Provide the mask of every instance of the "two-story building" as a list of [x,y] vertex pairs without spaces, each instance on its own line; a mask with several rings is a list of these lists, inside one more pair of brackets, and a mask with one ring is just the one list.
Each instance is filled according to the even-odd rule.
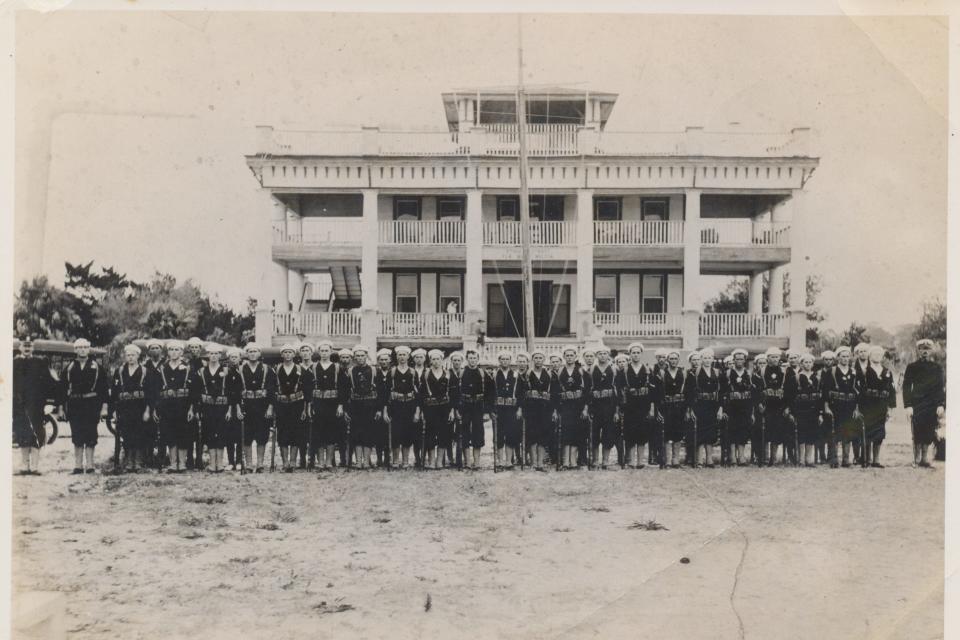
[[[526,93],[535,340],[545,346],[584,342],[599,335],[614,349],[637,339],[649,345],[691,349],[706,346],[803,347],[805,331],[805,287],[791,287],[788,313],[783,304],[783,275],[789,265],[793,283],[806,280],[802,253],[803,189],[819,162],[807,153],[805,127],[781,134],[706,131],[699,127],[668,133],[606,130],[616,94],[554,88]],[[258,153],[246,157],[248,165],[274,205],[262,218],[273,245],[258,300],[257,341],[275,344],[296,337],[332,339],[335,344],[473,346],[478,330],[485,331],[487,349],[521,349],[524,326],[520,279],[519,164],[515,93],[484,90],[442,93],[447,128],[436,131],[388,131],[369,126],[350,131],[282,131],[260,126]],[[708,274],[749,276],[749,305],[745,313],[704,313],[699,280]],[[328,274],[333,287],[319,299],[310,283],[316,274]],[[764,301],[763,275],[771,282]]]

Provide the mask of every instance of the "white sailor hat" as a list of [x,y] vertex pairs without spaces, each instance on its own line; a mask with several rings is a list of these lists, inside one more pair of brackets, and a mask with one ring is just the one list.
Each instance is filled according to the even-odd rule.
[[149,349],[155,346],[162,348],[163,344],[161,340],[154,338],[150,338],[146,340],[145,347]]
[[196,337],[190,337],[186,342],[186,346],[199,346],[204,347],[204,342],[200,338]]
[[655,352],[655,356],[658,357],[666,357],[669,355],[669,351],[665,348],[658,348]]
[[776,347],[771,347],[766,350],[765,355],[768,356],[775,356],[779,357],[783,355],[780,349]]
[[749,356],[749,355],[747,350],[743,348],[736,348],[731,352],[730,356],[732,360],[732,357],[738,354],[742,354],[745,358]]
[[928,348],[932,349],[935,345],[933,340],[925,338],[917,341],[916,346],[918,349],[923,348]]
[[87,339],[83,338],[78,338],[73,342],[73,347],[91,347],[90,343]]
[[642,352],[644,351],[644,347],[642,343],[638,341],[634,341],[629,344],[627,350],[628,353],[632,351],[634,348],[638,348]]
[[133,344],[129,344],[124,347],[124,354],[131,353],[140,356],[141,350],[137,345]]
[[212,342],[208,342],[205,346],[204,350],[208,354],[219,354],[224,352],[224,347],[217,343]]
[[834,359],[836,358],[836,354],[834,351],[830,350],[826,350],[821,353],[821,358],[824,359]]
[[239,347],[233,346],[229,346],[226,350],[227,357],[228,356],[238,355],[239,356],[243,354],[243,351]]
[[531,358],[537,355],[543,356],[544,358],[546,357],[546,353],[544,349],[537,347],[536,347],[530,351],[530,356]]
[[708,347],[701,350],[700,349],[700,353],[701,357],[711,357],[711,358],[715,356],[715,351],[711,348]]
[[757,363],[761,361],[765,361],[767,356],[763,353],[759,353],[753,359],[754,363]]
[[165,346],[167,350],[175,349],[184,350],[184,345],[182,341],[177,339],[171,339],[166,341],[166,345]]
[[392,354],[391,350],[387,348],[380,348],[376,353],[377,358],[379,359],[380,357],[386,355],[384,356],[390,357]]
[[679,359],[680,355],[680,354],[679,350],[675,350],[673,349],[667,351],[666,356],[669,357],[673,355],[676,355]]
[[567,345],[563,347],[562,354],[565,355],[569,352],[573,352],[575,356],[577,354],[578,350],[574,345]]
[[789,349],[788,351],[787,349],[786,355],[788,359],[794,357],[800,357],[801,353],[798,351],[793,349]]
[[457,350],[457,351],[452,352],[449,356],[451,360],[455,357],[462,359],[464,358],[464,355],[462,351]]
[[410,356],[411,352],[410,347],[403,345],[395,347],[394,352],[398,355],[405,354]]
[[836,349],[836,356],[838,357],[843,354],[845,353],[847,354],[851,354],[852,352],[851,348],[848,346],[841,346]]
[[529,361],[531,356],[530,355],[530,354],[525,351],[519,351],[516,355],[516,359],[519,360],[522,358],[527,360]]
[[353,354],[356,354],[361,352],[365,354],[365,356],[368,352],[368,348],[362,344],[358,344],[354,346],[352,350]]
[[858,354],[862,352],[869,352],[870,348],[869,344],[865,342],[861,342],[856,345],[853,349],[854,353]]
[[880,353],[882,357],[886,355],[886,350],[882,346],[878,345],[874,345],[869,348],[869,355],[873,355],[875,353]]
[[244,348],[245,352],[258,352],[258,353],[262,351],[258,344],[254,342],[250,342]]
[[805,352],[805,353],[800,354],[800,362],[804,362],[808,361],[812,363],[816,360],[815,359],[814,356],[810,353],[809,352]]
[[425,349],[421,348],[416,348],[418,349],[413,350],[411,355],[414,357],[418,355],[422,355],[426,357],[427,356],[427,352]]
[[692,362],[693,358],[696,357],[701,357],[701,353],[696,350],[692,350],[688,355],[688,362]]
[[297,353],[297,346],[292,343],[286,343],[280,347],[280,355],[288,351],[295,354]]
[[588,354],[596,356],[596,352],[593,348],[587,347],[581,352],[581,356],[584,356]]
[[433,349],[428,352],[428,356],[431,360],[435,357],[444,358],[444,352],[439,349]]
[[555,360],[554,359],[558,360],[562,360],[563,359],[561,353],[556,352],[553,352],[549,353],[548,358],[551,361]]
[[609,354],[610,352],[610,348],[603,344],[602,344],[597,347],[596,346],[595,352],[596,354],[605,353]]
[[333,348],[333,344],[330,340],[326,339],[322,339],[318,341],[316,345],[316,349],[318,350],[323,346],[325,346],[332,349]]
[[299,351],[305,348],[309,349],[311,352],[314,351],[314,347],[310,343],[303,341],[302,341],[297,344],[297,350]]
[[723,362],[726,364],[729,364],[733,362],[733,354],[729,354],[731,355],[728,355],[723,358]]
[[506,357],[512,361],[513,355],[509,350],[503,349],[498,352],[497,357],[498,360],[504,357]]
[[353,353],[354,352],[350,349],[345,347],[341,349],[337,352],[339,357],[352,357]]

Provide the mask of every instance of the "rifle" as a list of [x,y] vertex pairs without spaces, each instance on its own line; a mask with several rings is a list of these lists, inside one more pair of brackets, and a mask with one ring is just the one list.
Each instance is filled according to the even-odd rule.
[[732,463],[732,458],[730,450],[731,446],[729,434],[729,421],[725,419],[723,421],[722,428],[721,445],[722,443],[721,462],[721,466],[730,466]]
[[241,438],[240,445],[238,451],[240,459],[241,475],[243,475],[247,473],[245,466],[245,418],[240,420],[241,434]]
[[156,425],[157,447],[157,469],[158,473],[162,473],[163,468],[164,450],[164,446],[161,433],[159,420],[155,419],[156,408],[154,409],[151,417]]
[[524,414],[521,420],[521,444],[520,461],[521,471],[525,470],[526,448],[526,414]]
[[697,468],[698,448],[698,421],[695,413],[692,413],[691,419],[693,431],[693,447],[692,456],[690,456],[690,464],[692,468]]
[[765,416],[761,413],[758,418],[755,413],[754,420],[760,419],[760,425],[761,436],[760,440],[760,449],[757,454],[758,466],[761,467],[766,463],[766,452],[765,429]]
[[111,418],[109,415],[104,419],[109,429],[113,427],[115,442],[114,449],[114,463],[113,474],[123,474],[123,468],[121,464],[121,437],[119,425],[114,426]]
[[588,469],[595,469],[596,458],[593,437],[593,417],[592,413],[588,413]]
[[619,459],[621,470],[625,469],[626,465],[625,459],[626,457],[625,430],[625,423],[622,412],[617,412],[617,421],[619,422],[620,430],[620,446]]
[[195,464],[195,469],[199,471],[203,471],[203,451],[204,447],[203,442],[203,429],[202,410],[197,412],[195,417],[196,421],[197,445]]
[[271,454],[271,462],[270,469],[271,473],[275,471],[275,462],[277,441],[278,431],[278,427],[276,421],[276,416],[271,421],[270,431],[272,435]]
[[463,472],[464,466],[463,439],[462,434],[462,424],[459,412],[454,412],[454,428],[457,434],[457,444],[458,450],[457,461],[458,469]]
[[421,426],[421,436],[420,459],[420,466],[421,470],[425,470],[427,465],[426,458],[426,425],[424,411],[421,411],[421,418],[420,422]]
[[839,468],[838,457],[838,451],[837,436],[835,415],[829,414],[831,425],[830,459],[830,468]]
[[665,424],[665,420],[662,414],[658,414],[658,420],[660,424],[659,462],[659,467],[661,470],[666,469],[667,465],[666,458],[666,445]]
[[915,425],[914,416],[911,414],[910,419],[911,435],[912,447],[912,451],[914,458],[914,465],[918,464],[917,455],[917,446],[915,432]]
[[798,422],[795,416],[791,414],[790,418],[793,424],[794,434],[794,466],[800,466],[801,462],[800,461],[799,438],[798,437]]
[[[602,450],[603,446],[603,438],[602,440],[603,432],[603,422],[601,421],[600,427],[598,431],[598,443]],[[603,461],[602,456],[599,467],[603,465]]]
[[556,437],[557,446],[556,463],[555,467],[557,471],[562,471],[562,417],[558,416],[556,424],[557,439]]
[[351,468],[352,452],[350,445],[351,435],[351,417],[345,412],[343,418],[346,430],[345,449],[345,457],[341,461],[341,465],[345,467],[348,471]]
[[868,468],[867,454],[868,446],[866,435],[865,421],[862,414],[859,419],[861,427],[861,468]]
[[[314,428],[314,422],[313,417],[309,412],[307,416],[308,424],[308,436],[306,456],[306,468],[311,469],[315,467],[312,456],[313,454],[312,439]],[[310,401],[308,397],[308,402],[306,406],[310,408]]]
[[494,473],[498,473],[498,464],[497,464],[499,452],[499,447],[497,423],[498,421],[495,408],[490,412],[493,435],[493,446],[494,450],[493,453],[494,457],[493,462],[493,467]]
[[386,464],[388,471],[393,469],[393,462],[392,455],[393,457],[392,436],[392,420],[384,413],[384,420],[387,425],[387,443],[388,449],[386,457]]

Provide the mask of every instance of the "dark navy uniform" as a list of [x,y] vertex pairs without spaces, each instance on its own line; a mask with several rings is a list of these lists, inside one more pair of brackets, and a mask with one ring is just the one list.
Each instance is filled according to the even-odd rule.
[[499,367],[493,376],[495,391],[495,408],[497,423],[497,440],[496,447],[508,446],[515,448],[521,446],[521,430],[520,423],[516,416],[519,407],[518,396],[519,377],[513,369],[509,369],[505,372]]
[[746,369],[738,372],[735,367],[731,367],[723,374],[724,382],[722,390],[724,409],[728,422],[728,437],[731,444],[743,445],[750,439],[753,451],[760,452],[764,443],[769,441],[769,437],[762,425],[760,417],[756,415],[756,409],[760,402],[760,394],[763,377],[758,374],[751,375]]
[[310,371],[301,365],[294,364],[288,372],[282,363],[276,366],[277,389],[275,409],[276,419],[276,431],[277,444],[282,447],[304,447],[306,443],[306,422],[304,414],[306,403],[306,399],[312,397],[313,385],[313,379]]
[[269,439],[270,428],[266,415],[267,409],[275,403],[277,388],[277,380],[275,371],[259,361],[252,367],[249,362],[243,363],[239,369],[239,381],[241,388],[241,404],[244,417],[244,430],[243,437],[245,446],[251,446],[254,440],[260,445],[265,445]]
[[785,404],[789,407],[797,423],[797,438],[800,444],[816,444],[821,438],[819,421],[823,406],[823,397],[821,391],[821,376],[815,372],[808,373],[801,371],[795,375],[788,377],[785,383]]
[[402,371],[398,367],[394,367],[390,372],[388,385],[389,413],[391,421],[393,446],[411,447],[419,444],[420,434],[418,424],[414,422],[416,411],[420,406],[420,399],[419,382],[415,371],[409,367]]
[[489,413],[494,401],[494,386],[485,372],[479,368],[467,367],[462,370],[458,382],[458,407],[461,417],[461,427],[463,431],[463,447],[482,448],[485,444],[485,439],[483,413]]
[[634,446],[647,444],[653,435],[649,409],[659,400],[660,379],[656,369],[651,370],[642,364],[638,370],[633,367],[632,363],[628,363],[626,367],[617,373],[617,387],[623,412],[625,445],[629,448]]
[[664,421],[664,436],[666,441],[680,442],[684,434],[684,425],[686,409],[686,402],[685,389],[686,375],[682,367],[678,367],[676,372],[672,374],[668,367],[664,369],[662,375],[662,389],[660,411]]
[[48,361],[43,357],[17,355],[13,362],[13,387],[12,391],[13,409],[13,442],[20,447],[42,448],[46,441],[43,409],[45,404],[57,405],[56,382],[50,370]]
[[903,395],[904,407],[913,407],[913,432],[915,444],[928,445],[935,441],[938,418],[936,413],[937,407],[945,407],[945,382],[943,368],[931,360],[919,360],[907,365],[903,380]]
[[859,407],[863,418],[866,437],[869,442],[882,442],[885,438],[885,428],[889,409],[896,407],[896,395],[892,373],[884,366],[879,373],[871,366],[866,366],[860,382]]
[[221,363],[214,372],[206,365],[193,375],[190,385],[190,394],[195,414],[199,414],[204,444],[211,448],[223,448],[230,437],[227,431],[228,413],[233,413],[233,408],[240,404],[242,397],[242,387],[237,373]]
[[610,364],[605,369],[601,369],[598,365],[594,365],[589,374],[590,398],[590,412],[592,417],[593,439],[594,444],[601,443],[605,447],[618,446],[620,441],[620,428],[616,425],[614,420],[619,401],[617,394],[615,382],[615,368]]
[[526,440],[528,446],[532,444],[543,446],[549,446],[551,441],[552,421],[552,416],[557,404],[559,393],[559,386],[554,376],[547,369],[541,369],[538,375],[532,368],[521,377],[522,411],[525,422]]
[[[725,385],[723,376],[712,369],[701,367],[696,370],[688,371],[685,383],[685,394],[688,408],[692,409],[696,420],[696,446],[716,444],[719,436],[717,413],[720,408],[724,398]],[[688,447],[693,447],[694,434],[691,427],[686,435]],[[735,444],[745,444],[747,434],[743,433],[742,441]]]
[[68,364],[63,373],[61,382],[66,403],[67,418],[71,427],[71,440],[75,446],[96,446],[98,439],[97,431],[102,405],[108,402],[108,373],[92,358],[88,358],[85,364],[81,364],[76,358]]
[[349,412],[351,420],[351,444],[355,446],[368,447],[376,447],[379,442],[375,421],[375,414],[382,409],[385,403],[375,383],[375,374],[374,367],[368,364],[351,366],[347,379],[347,387],[349,391]]
[[388,425],[385,419],[384,410],[388,408],[390,391],[390,368],[384,369],[378,366],[375,371],[374,380],[374,386],[376,390],[378,399],[377,409],[381,414],[381,419],[374,419],[376,446],[381,452],[388,447],[388,440],[393,437],[392,430],[392,424]]
[[571,372],[564,365],[557,376],[559,398],[558,411],[561,430],[561,446],[585,446],[588,436],[589,422],[583,418],[583,412],[589,405],[591,399],[590,388],[590,377],[576,364]]
[[338,405],[346,407],[348,399],[345,393],[347,388],[345,383],[346,371],[340,364],[331,362],[326,368],[318,361],[313,368],[314,383],[312,395],[313,444],[315,448],[335,445],[341,442],[345,436],[344,421],[336,415]]
[[826,404],[833,414],[833,420],[838,438],[845,442],[855,441],[859,442],[861,435],[860,423],[854,418],[859,396],[859,383],[854,367],[848,367],[845,373],[838,365],[825,370],[821,374],[821,391]]
[[155,399],[150,390],[151,386],[150,372],[145,365],[138,365],[131,371],[125,362],[114,371],[110,396],[111,413],[115,416],[117,429],[126,452],[143,450],[152,443],[154,434],[154,423],[144,421],[144,414],[147,409],[152,407]]
[[190,403],[190,389],[191,373],[188,365],[181,360],[174,368],[169,361],[158,368],[158,375],[153,378],[156,386],[157,412],[159,418],[161,439],[165,446],[188,450],[194,440],[193,427],[187,420]]
[[767,366],[762,373],[764,414],[767,442],[777,445],[784,443],[793,444],[793,427],[783,413],[787,407],[784,398],[785,382],[788,375],[780,366]]
[[444,370],[439,376],[435,376],[432,369],[427,369],[421,378],[420,389],[424,415],[424,432],[423,437],[426,449],[431,449],[438,446],[444,450],[453,444],[449,424],[449,417],[451,406],[451,393],[449,377]]

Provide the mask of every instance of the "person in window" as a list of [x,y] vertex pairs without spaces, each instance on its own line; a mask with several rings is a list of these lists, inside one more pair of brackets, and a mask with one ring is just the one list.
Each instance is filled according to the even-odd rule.
[[861,378],[861,385],[859,404],[863,417],[866,436],[865,451],[871,467],[884,468],[880,461],[880,449],[886,434],[885,427],[889,410],[896,407],[896,394],[892,372],[882,363],[886,353],[881,346],[872,346],[868,354],[868,364]]

